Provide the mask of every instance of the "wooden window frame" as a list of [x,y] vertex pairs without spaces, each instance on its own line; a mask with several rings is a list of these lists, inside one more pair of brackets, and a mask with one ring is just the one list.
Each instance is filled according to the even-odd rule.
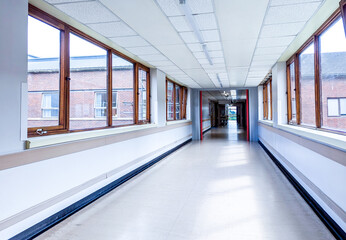
[[[345,132],[327,128],[322,127],[322,118],[321,116],[322,112],[321,91],[320,68],[320,42],[319,38],[322,34],[326,30],[341,16],[343,16],[343,20],[345,31],[346,29],[345,17],[345,13],[346,12],[342,12],[342,6],[345,11],[346,0],[342,0],[340,3],[340,9],[338,9],[315,31],[312,35],[289,59],[286,63],[287,103],[287,123],[302,126],[300,127],[312,128],[324,131],[342,134],[346,136]],[[299,55],[312,43],[314,43],[314,69],[315,79],[314,83],[315,93],[314,91],[315,99],[315,126],[313,127],[301,124],[300,94],[299,63]],[[295,64],[295,76],[296,98],[296,122],[292,122],[291,94],[290,74],[290,70],[289,66],[293,61]]]
[[346,0],[341,0],[339,4],[340,6],[340,10],[343,21],[345,35],[346,37]]
[[[272,120],[272,78],[270,77],[267,81],[263,83],[262,87],[263,103],[263,119],[266,120]],[[270,103],[268,100],[268,87],[269,89]],[[270,109],[270,117],[269,114],[269,107]]]
[[[166,121],[173,121],[182,120],[186,119],[186,113],[187,99],[187,95],[188,93],[187,88],[181,85],[176,83],[168,78],[166,78]],[[169,120],[168,117],[168,97],[167,92],[168,82],[174,83],[173,84],[173,97],[172,95],[173,101],[173,119]],[[180,103],[180,115],[179,113],[180,118],[178,119],[176,119],[176,86],[178,86],[180,87],[179,91],[180,95],[179,99]]]
[[[30,4],[29,5],[28,15],[49,25],[59,30],[60,30],[60,73],[59,104],[59,124],[56,126],[46,126],[28,128],[28,137],[35,137],[66,133],[88,131],[100,129],[115,128],[138,124],[150,123],[150,69],[127,56],[119,52],[105,44],[93,38],[81,31],[56,18],[36,7]],[[69,53],[70,47],[69,45],[70,41],[69,37],[71,32],[72,33],[93,44],[106,50],[107,52],[107,96],[108,100],[107,109],[107,126],[98,128],[93,128],[73,130],[69,130],[70,112],[70,58]],[[133,72],[134,110],[133,117],[134,123],[130,124],[115,126],[112,125],[112,93],[113,89],[112,84],[112,54],[116,55],[133,64]],[[137,112],[138,108],[137,98],[138,88],[138,69],[142,69],[147,72],[147,106],[146,119],[139,121]],[[37,130],[42,130],[43,134],[38,134]]]

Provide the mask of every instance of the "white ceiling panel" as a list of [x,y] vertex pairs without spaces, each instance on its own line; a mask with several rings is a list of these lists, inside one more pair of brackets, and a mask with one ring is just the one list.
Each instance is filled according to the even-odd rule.
[[[213,5],[212,0],[187,0],[186,2],[189,6],[193,14],[197,14],[210,13],[214,11],[213,9]],[[180,1],[175,1],[178,2]]]
[[271,0],[270,6],[272,6],[286,5],[295,4],[304,3],[313,2],[322,2],[322,0]]
[[143,60],[148,61],[150,63],[151,61],[155,62],[160,61],[166,61],[168,60],[167,57],[163,56],[165,55],[159,54],[155,54],[157,55],[146,55],[140,56]]
[[267,60],[276,61],[280,56],[280,54],[275,54],[271,55],[255,55],[253,58],[254,63],[256,61],[269,61]]
[[278,54],[282,55],[281,54],[287,47],[285,46],[281,46],[283,47],[271,47],[261,48],[257,47],[255,51],[255,55],[271,55]]
[[217,25],[214,13],[210,13],[208,14],[204,14],[194,15],[194,17],[200,30],[210,30],[217,29]]
[[311,3],[300,4],[294,5],[289,5],[273,7],[270,7],[266,16],[264,24],[273,24],[286,23],[303,21],[307,21],[312,15],[320,5],[320,2],[313,2]]
[[219,42],[210,42],[206,43],[208,51],[215,51],[222,50],[222,47],[221,42],[217,41]]
[[179,33],[185,43],[199,43],[199,42],[194,33],[195,32],[182,32],[180,33]]
[[136,32],[134,31],[124,23],[120,21],[116,22],[98,23],[96,23],[86,25],[88,26],[97,32],[106,37],[116,37],[131,36],[135,36],[136,34]]
[[260,71],[252,72],[250,71],[247,76],[249,78],[262,78],[262,79],[266,76],[268,72],[266,71]]
[[172,17],[169,17],[169,19],[172,24],[178,32],[181,32],[192,31],[192,30],[189,25],[186,21],[186,18],[183,16],[176,16]]
[[167,16],[175,16],[182,15],[182,14],[177,3],[177,1],[167,0],[156,0],[156,1],[163,11]]
[[145,55],[152,55],[159,54],[159,50],[158,52],[154,47],[150,46],[145,46],[143,47],[132,47],[126,48],[128,51],[136,55],[142,56]]
[[231,41],[223,42],[223,44],[225,55],[226,63],[227,63],[229,67],[247,67],[250,65],[251,61],[255,48],[257,39],[250,39],[252,40]]
[[201,31],[202,35],[204,39],[204,41],[209,42],[220,41],[220,38],[218,30],[204,30],[206,31]]
[[174,65],[171,61],[167,60],[165,61],[150,61],[150,64],[157,67],[160,66],[172,66]]
[[206,59],[206,56],[204,52],[193,52],[193,55],[198,59]]
[[297,35],[302,28],[304,26],[305,22],[297,22],[297,23],[277,24],[271,25],[267,25],[263,26],[261,33],[261,38],[281,37],[282,36],[293,36]]
[[[44,0],[47,2],[51,4],[57,4],[68,3],[75,2],[79,2],[82,0]],[[86,1],[95,1],[93,0],[83,0]]]
[[223,52],[221,51],[209,51],[209,55],[213,58],[223,58]]
[[244,83],[247,76],[248,70],[249,69],[232,69],[230,70],[228,75],[231,83],[234,82],[240,82]]
[[203,49],[200,43],[191,43],[187,44],[188,47],[192,52],[196,52],[203,51]]
[[138,36],[125,36],[127,37],[122,37],[110,38],[112,41],[121,46],[126,48],[127,47],[134,47],[149,46],[150,44],[145,40],[142,37]]
[[76,19],[76,20],[85,24],[89,23],[108,22],[115,21],[119,21],[119,18],[117,17],[110,11],[97,1],[92,1],[88,2],[79,2],[63,4],[55,5],[57,8]]
[[217,58],[216,57],[214,58],[213,56],[212,60],[213,64],[221,63],[225,64],[224,58],[223,57]]
[[274,47],[283,46],[287,46],[293,41],[294,37],[295,36],[288,36],[286,37],[267,38],[261,38],[258,40],[257,47]]
[[270,68],[271,67],[274,65],[275,61],[265,61],[255,62],[253,61],[251,65],[253,67],[259,66],[268,67]]

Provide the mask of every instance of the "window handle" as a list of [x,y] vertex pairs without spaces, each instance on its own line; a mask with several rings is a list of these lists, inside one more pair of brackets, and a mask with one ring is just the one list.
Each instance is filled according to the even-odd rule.
[[47,131],[45,131],[42,129],[37,129],[36,132],[37,134],[42,136],[42,135],[47,133]]
[[72,79],[70,77],[66,77],[66,80],[69,81]]

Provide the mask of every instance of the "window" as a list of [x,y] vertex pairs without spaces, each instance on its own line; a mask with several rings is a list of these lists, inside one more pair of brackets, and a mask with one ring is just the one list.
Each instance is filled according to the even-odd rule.
[[148,123],[150,119],[149,92],[150,80],[149,69],[143,66],[106,45],[94,39],[80,31],[49,15],[29,4],[28,29],[28,137],[40,136],[44,134],[55,134],[96,129],[141,123]]
[[[320,89],[321,93],[320,97],[321,111],[321,128],[336,129],[346,131],[346,117],[336,118],[332,117],[337,113],[338,108],[333,109],[334,104],[337,100],[331,98],[337,98],[346,97],[346,41],[341,17],[339,17],[319,36],[320,48]],[[329,102],[331,103],[330,108],[329,107]]]
[[149,69],[145,68],[141,65],[138,69],[138,81],[137,90],[138,102],[137,100],[138,108],[138,122],[141,123],[145,123],[150,121],[149,108],[149,80],[148,82],[149,76]]
[[52,118],[56,120],[58,119],[59,113],[59,96],[57,92],[53,93],[43,93],[42,96],[42,102],[41,106],[42,110],[42,117],[45,118]]
[[270,79],[266,81],[263,85],[263,119],[268,120],[272,120],[272,84],[271,77]]
[[335,13],[303,46],[288,62],[287,67],[287,82],[288,104],[288,122],[299,125],[332,131],[346,132],[345,100],[346,98],[346,41],[344,29],[340,13]]
[[289,111],[288,112],[288,122],[292,124],[293,124],[297,122],[296,109],[296,86],[295,67],[295,63],[293,60],[287,67],[287,77],[288,75],[287,85],[288,91],[287,89]]
[[170,80],[166,79],[166,115],[167,121],[176,120],[186,119],[186,115],[187,95],[187,88],[175,83]]
[[303,125],[312,126],[316,126],[315,109],[315,85],[314,52],[314,44],[312,41],[299,55],[299,69],[300,97],[300,123]]
[[[100,101],[100,103],[104,109],[99,108],[95,110],[95,115],[93,111],[94,97],[96,91],[100,91],[107,92],[107,51],[104,49],[96,45],[73,33],[70,33],[70,79],[70,121],[69,125],[71,130],[88,129],[104,127],[108,126],[107,118],[99,118],[102,116],[107,116],[107,109],[108,99],[106,94],[98,94]],[[100,115],[102,111],[103,115],[97,116],[96,111]]]
[[135,115],[134,106],[134,64],[116,55],[117,54],[112,54],[112,92],[113,90],[112,99],[112,126],[117,126],[134,124]]
[[174,120],[174,83],[170,81],[167,81],[167,120]]
[[28,73],[27,77],[28,87],[28,128],[34,128],[43,126],[46,127],[57,127],[61,124],[59,122],[60,108],[59,100],[60,80],[60,39],[61,31],[53,26],[45,23],[30,16],[28,18]]

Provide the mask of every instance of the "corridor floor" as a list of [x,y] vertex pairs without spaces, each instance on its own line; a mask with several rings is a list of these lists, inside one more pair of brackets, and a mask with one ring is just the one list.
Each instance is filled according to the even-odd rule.
[[240,240],[245,239],[252,240],[271,239],[286,240],[335,239],[273,163],[257,143],[249,143],[245,141],[243,131],[236,128],[235,124],[230,123],[228,127],[213,129],[206,133],[202,142],[195,141],[183,147],[143,173],[124,184],[41,235],[36,239],[45,239],[70,240],[81,239],[86,240],[107,239],[160,240],[207,239],[218,240],[229,239]]

